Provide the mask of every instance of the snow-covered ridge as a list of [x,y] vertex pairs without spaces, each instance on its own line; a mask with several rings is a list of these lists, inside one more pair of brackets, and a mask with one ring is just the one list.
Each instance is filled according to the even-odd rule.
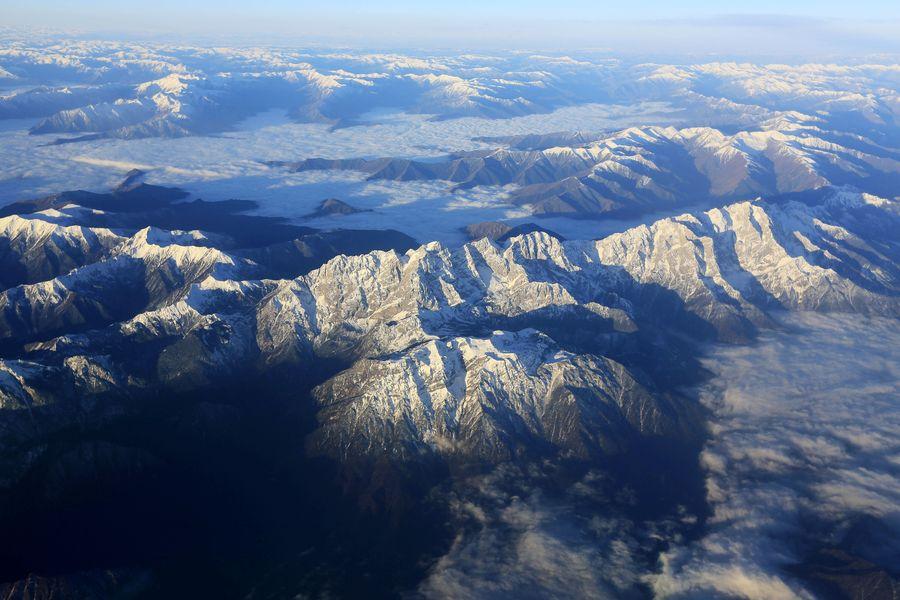
[[649,126],[633,127],[600,136],[590,142],[532,150],[499,149],[449,157],[441,161],[417,161],[401,158],[327,160],[309,159],[293,163],[276,163],[297,171],[326,170],[353,170],[365,172],[370,180],[445,180],[456,188],[504,185],[518,186],[509,193],[512,202],[528,207],[532,212],[558,214],[651,211],[664,207],[710,199],[732,199],[815,190],[839,182],[900,178],[900,160],[871,141],[859,136],[850,140],[852,147],[833,141],[831,134],[818,128],[816,119],[793,113],[785,113],[765,123],[760,130],[726,134],[713,127],[684,128]]
[[[50,276],[44,280],[12,286],[0,293],[0,329],[3,339],[26,339],[44,336],[49,332],[90,323],[98,318],[102,321],[120,320],[140,311],[167,305],[184,296],[194,284],[207,278],[238,279],[251,272],[254,267],[249,261],[235,259],[217,248],[195,244],[209,241],[201,232],[168,232],[148,227],[127,238],[115,235],[107,230],[57,226],[41,220],[12,217],[20,221],[31,222],[34,229],[67,233],[71,236],[48,244],[48,238],[37,239],[31,248],[22,247],[19,260],[27,260],[25,267],[37,274]],[[71,270],[40,271],[51,251],[69,258]],[[73,246],[82,252],[74,260]],[[17,230],[27,230],[20,222]]]
[[[628,330],[642,313],[652,314],[654,299],[648,290],[655,286],[672,292],[671,307],[701,317],[724,337],[739,336],[751,324],[766,324],[765,311],[771,308],[846,310],[890,314],[897,309],[896,241],[890,239],[890,221],[897,218],[894,202],[840,190],[827,196],[825,205],[813,206],[797,203],[742,202],[701,213],[665,219],[596,241],[563,242],[541,231],[518,237],[502,245],[484,239],[453,249],[434,242],[402,255],[392,251],[337,257],[299,279],[281,282],[259,305],[259,336],[275,355],[297,345],[323,352],[342,352],[363,342],[368,352],[387,353],[422,342],[448,322],[520,317],[542,311],[583,310],[607,317],[619,330]],[[174,270],[180,274],[174,287],[161,289],[161,298],[176,298],[212,275],[217,293],[231,293],[221,286],[253,270],[253,266],[213,247],[200,232],[165,232],[148,227],[118,244],[111,257],[38,287],[62,302],[68,287],[137,262],[146,273]],[[31,304],[28,285],[18,291],[3,293],[7,303],[14,297]]]
[[0,258],[2,269],[0,276],[0,285],[4,288],[20,283],[39,281],[63,274],[79,266],[99,260],[124,240],[123,236],[108,229],[60,225],[38,218],[24,218],[17,215],[0,218],[0,237],[4,242],[4,249]]
[[[483,239],[455,248],[432,242],[403,254],[391,251],[337,257],[297,279],[274,281],[249,279],[253,266],[206,245],[210,240],[195,232],[163,232],[148,228],[119,243],[110,257],[45,282],[9,288],[0,297],[0,326],[7,336],[43,341],[31,347],[37,359],[67,359],[61,364],[41,366],[86,388],[130,381],[119,392],[129,395],[160,386],[189,389],[248,370],[287,366],[296,374],[314,376],[318,359],[337,358],[352,366],[317,388],[322,424],[311,442],[316,451],[343,458],[385,455],[404,458],[426,455],[502,458],[543,447],[580,456],[617,452],[635,435],[681,435],[688,426],[680,417],[690,412],[677,399],[659,395],[621,364],[603,357],[601,351],[642,332],[670,332],[740,341],[752,337],[754,327],[768,326],[770,309],[847,311],[894,316],[900,314],[900,280],[894,201],[859,195],[843,188],[817,203],[752,201],[661,220],[595,241],[563,241],[539,231],[499,244]],[[29,387],[27,374],[0,384],[3,402],[55,402]],[[119,358],[152,346],[157,365],[139,373]],[[589,332],[595,352],[564,350],[560,340],[577,329]],[[99,310],[111,326],[76,334]],[[165,352],[189,339],[190,352]]]
[[496,332],[489,338],[451,338],[430,341],[397,355],[379,359],[364,359],[313,391],[323,408],[319,418],[321,425],[310,442],[318,450],[344,459],[365,456],[408,460],[421,453],[476,455],[492,460],[505,459],[527,450],[529,436],[539,445],[546,441],[568,453],[581,456],[615,452],[623,446],[630,430],[652,435],[681,433],[678,413],[634,381],[623,366],[610,360],[589,355],[579,356],[560,350],[550,338],[531,329],[515,333]]

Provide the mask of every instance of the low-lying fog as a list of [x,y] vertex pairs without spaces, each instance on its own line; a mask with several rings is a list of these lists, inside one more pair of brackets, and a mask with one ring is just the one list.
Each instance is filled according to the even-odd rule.
[[803,561],[805,556],[824,546],[836,546],[877,564],[894,564],[900,551],[900,323],[896,320],[813,314],[783,315],[785,331],[765,332],[754,346],[717,347],[704,362],[716,377],[700,391],[702,402],[712,410],[711,437],[701,458],[707,473],[708,500],[713,511],[706,536],[696,543],[665,555],[662,572],[653,585],[663,595],[707,589],[746,597],[789,598],[809,596],[799,583],[786,575],[783,568]]
[[[182,187],[194,196],[208,200],[245,199],[259,202],[259,213],[298,219],[309,213],[325,198],[335,197],[372,212],[304,221],[309,226],[324,228],[395,228],[423,242],[434,240],[457,244],[465,239],[459,229],[473,222],[502,219],[516,223],[534,220],[526,209],[508,204],[503,188],[487,187],[452,192],[446,182],[417,182],[365,181],[364,174],[349,172],[310,172],[294,174],[262,164],[266,160],[297,160],[313,157],[338,158],[389,156],[424,158],[444,155],[450,152],[494,147],[472,138],[563,131],[599,131],[649,123],[667,125],[679,122],[671,115],[663,116],[665,104],[641,103],[626,107],[594,104],[560,109],[549,114],[505,119],[465,118],[437,121],[426,116],[383,111],[371,114],[367,124],[332,130],[325,124],[295,124],[276,111],[262,114],[245,121],[238,130],[217,136],[168,139],[111,140],[89,141],[51,146],[57,135],[27,135],[31,121],[8,121],[0,131],[0,205],[77,188],[103,192],[117,185],[131,168],[148,170],[148,183]],[[628,226],[622,223],[604,223],[563,219],[541,219],[541,224],[569,238],[592,238]]]

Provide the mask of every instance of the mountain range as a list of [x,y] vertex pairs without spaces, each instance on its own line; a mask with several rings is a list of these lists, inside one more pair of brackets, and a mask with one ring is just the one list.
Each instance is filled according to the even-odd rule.
[[[730,341],[751,340],[757,328],[771,326],[770,310],[822,310],[894,315],[899,309],[895,202],[847,190],[829,189],[812,196],[731,204],[719,209],[665,219],[595,241],[564,242],[539,230],[498,243],[483,239],[453,249],[433,242],[404,252],[393,250],[330,258],[341,246],[318,255],[316,269],[295,245],[285,248],[273,272],[273,250],[234,249],[225,234],[146,227],[132,234],[114,229],[61,223],[59,210],[3,217],[5,289],[0,296],[0,331],[6,348],[20,347],[19,358],[4,361],[3,406],[23,415],[23,436],[35,420],[53,422],[83,400],[77,389],[143,396],[151,390],[191,388],[232,376],[238,370],[265,370],[286,365],[314,374],[317,360],[338,360],[349,368],[312,392],[322,405],[322,428],[313,438],[323,451],[337,454],[457,452],[496,456],[528,451],[538,441],[560,451],[591,454],[616,445],[617,436],[679,432],[688,427],[676,400],[652,393],[655,378],[677,377],[677,364],[641,364],[659,332]],[[638,371],[631,374],[626,356],[634,352]],[[291,260],[296,268],[284,278]]]
[[897,588],[894,334],[900,310],[900,68],[885,58],[841,64],[649,63],[590,50],[572,56],[526,53],[366,53],[320,48],[218,47],[37,37],[0,45],[0,131],[15,165],[0,170],[8,194],[0,207],[0,598],[567,597],[892,597]]

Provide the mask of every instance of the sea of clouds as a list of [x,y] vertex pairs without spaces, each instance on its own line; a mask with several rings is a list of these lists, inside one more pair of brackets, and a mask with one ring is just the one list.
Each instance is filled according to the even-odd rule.
[[[514,224],[531,219],[527,209],[509,204],[503,188],[484,187],[453,192],[447,182],[367,182],[362,174],[350,172],[319,172],[293,173],[263,164],[270,160],[290,161],[313,157],[336,158],[392,156],[415,158],[439,157],[451,152],[493,148],[472,138],[577,130],[599,131],[649,123],[676,124],[680,117],[663,116],[665,104],[641,103],[630,106],[592,104],[563,108],[548,114],[502,119],[466,118],[434,120],[427,116],[392,112],[373,113],[365,124],[332,130],[328,125],[294,123],[275,110],[244,121],[238,130],[215,136],[168,139],[102,140],[48,146],[57,135],[30,136],[26,131],[33,121],[3,121],[0,127],[0,204],[76,189],[104,192],[116,186],[130,169],[147,170],[149,183],[179,187],[204,200],[248,199],[259,203],[259,213],[298,220],[313,211],[324,198],[335,197],[373,212],[303,223],[321,228],[395,228],[423,242],[434,240],[457,244],[465,239],[459,228],[476,221],[504,219]],[[603,232],[596,225],[567,219],[556,219],[545,224],[567,237],[596,237]]]
[[653,587],[659,596],[684,595],[707,596],[712,592],[755,598],[811,598],[806,586],[786,574],[785,567],[802,562],[804,554],[822,545],[840,545],[851,528],[862,520],[877,521],[878,538],[854,548],[864,558],[895,571],[900,567],[900,324],[897,320],[803,314],[783,317],[786,331],[765,333],[756,345],[719,348],[704,361],[716,378],[701,390],[701,401],[712,410],[711,437],[701,458],[707,473],[708,500],[713,512],[706,535],[694,544],[673,549],[662,557],[662,572],[653,579]]

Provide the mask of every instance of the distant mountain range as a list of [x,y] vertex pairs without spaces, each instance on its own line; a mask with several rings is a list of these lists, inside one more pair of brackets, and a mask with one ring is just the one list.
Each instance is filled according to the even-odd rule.
[[[125,138],[201,135],[228,130],[246,117],[271,109],[284,110],[293,120],[345,126],[364,121],[369,111],[383,107],[445,119],[461,117],[505,118],[537,114],[584,103],[631,104],[637,102],[666,102],[666,114],[692,126],[719,126],[751,128],[787,110],[821,118],[829,129],[855,132],[883,144],[896,144],[899,133],[896,65],[766,65],[711,63],[687,65],[635,64],[620,60],[512,54],[449,56],[405,56],[393,54],[344,54],[263,49],[203,48],[126,44],[88,50],[74,46],[19,45],[0,54],[0,81],[14,83],[16,91],[0,96],[0,118],[34,118],[33,134],[69,134]],[[58,87],[46,83],[53,80],[66,82]]]
[[[370,180],[414,181],[442,180],[457,189],[481,186],[516,186],[509,199],[539,214],[595,215],[651,212],[680,205],[812,190],[827,186],[851,183],[874,193],[890,194],[900,181],[900,162],[896,153],[860,136],[848,141],[848,147],[834,141],[842,136],[820,129],[817,120],[793,113],[765,122],[760,130],[729,135],[708,127],[683,129],[652,127],[631,128],[583,142],[586,134],[572,134],[577,146],[550,146],[561,139],[559,135],[531,136],[526,143],[541,149],[518,150],[505,148],[425,161],[396,158],[328,160],[308,159],[292,163],[270,163],[298,172],[322,170],[349,170],[365,172]],[[522,145],[523,140],[514,137],[509,143]]]

